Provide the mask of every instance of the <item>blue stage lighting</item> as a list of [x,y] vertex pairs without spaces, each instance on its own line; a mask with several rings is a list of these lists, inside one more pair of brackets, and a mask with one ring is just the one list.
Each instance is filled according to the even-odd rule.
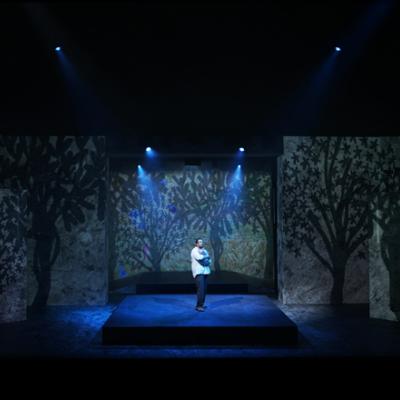
[[151,152],[152,150],[152,148],[150,147],[146,147],[146,152]]
[[241,168],[241,164],[238,164],[238,168]]
[[56,48],[55,46],[55,51],[60,51],[61,49],[60,45],[59,47],[58,45]]
[[245,151],[244,147],[239,147],[239,151],[242,152],[244,152]]
[[341,48],[337,46],[335,48],[336,52],[340,52],[341,50]]

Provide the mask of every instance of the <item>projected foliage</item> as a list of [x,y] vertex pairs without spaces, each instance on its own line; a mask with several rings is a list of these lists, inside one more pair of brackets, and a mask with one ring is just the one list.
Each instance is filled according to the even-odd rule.
[[[33,136],[19,136],[15,137],[0,135],[0,144],[6,152],[1,161],[0,180],[18,191],[27,190],[27,219],[26,236],[35,242],[33,260],[29,260],[37,281],[37,291],[32,306],[37,307],[46,306],[51,287],[51,270],[60,252],[60,236],[57,222],[61,220],[66,231],[70,232],[73,226],[84,223],[85,217],[84,210],[97,210],[97,216],[99,220],[103,220],[105,215],[105,198],[106,194],[105,175],[105,139],[101,137]],[[87,145],[90,140],[94,146],[94,150],[87,149]],[[92,197],[97,198],[97,204],[93,204]],[[77,151],[72,151],[75,144]]]
[[[306,245],[319,262],[322,268],[326,268],[331,274],[333,282],[330,298],[332,303],[339,304],[343,302],[343,288],[348,261],[354,252],[358,258],[366,258],[366,254],[360,247],[372,234],[372,221],[377,205],[371,202],[373,198],[385,198],[385,192],[390,184],[382,173],[383,167],[394,162],[393,149],[379,150],[377,139],[352,137],[348,138],[314,137],[297,145],[290,159],[284,159],[283,170],[284,178],[287,183],[283,196],[284,206],[283,218],[287,227],[286,238],[286,248],[296,256],[300,258],[302,246]],[[316,245],[317,238],[322,241],[323,247]]]
[[272,197],[272,184],[270,175],[263,175],[258,173],[250,172],[245,176],[246,180],[246,184],[244,186],[245,192],[243,197],[245,202],[245,212],[249,222],[252,224],[254,231],[258,225],[263,231],[266,238],[266,250],[265,248],[266,258],[264,272],[264,277],[267,279],[272,279],[273,269],[268,267],[274,263],[273,256],[274,256],[273,241],[273,236]]
[[183,227],[187,228],[191,227],[201,230],[205,233],[209,230],[210,234],[210,242],[213,250],[215,271],[221,270],[220,259],[224,249],[222,238],[233,233],[233,227],[239,229],[240,223],[245,222],[244,206],[243,199],[240,192],[236,190],[230,190],[237,181],[232,177],[233,173],[227,173],[223,171],[215,170],[204,170],[201,174],[197,174],[193,171],[184,170],[182,177],[172,176],[175,184],[172,189],[172,196],[175,203],[179,205],[183,209],[182,216]]
[[[120,194],[111,196],[111,206],[129,218],[129,223],[121,224],[116,243],[118,253],[123,254],[123,258],[127,260],[131,259],[137,267],[150,271],[160,271],[163,258],[174,252],[183,243],[183,232],[180,228],[178,215],[179,211],[175,205],[170,203],[163,174],[156,173],[149,177],[139,179],[137,174],[132,175],[129,180],[124,182]],[[128,237],[130,241],[122,239]]]
[[15,194],[3,197],[1,197],[0,210],[0,296],[6,287],[17,283],[16,280],[20,275],[21,266],[25,264],[23,261],[26,256],[26,251],[22,245],[24,221],[23,216],[26,212],[26,202]]
[[[110,220],[114,238],[111,248],[112,279],[118,279],[143,271],[178,270],[190,270],[190,254],[195,236],[202,236],[211,252],[214,271],[227,270],[234,264],[245,274],[258,274],[258,278],[264,278],[264,268],[273,269],[272,258],[268,258],[268,266],[265,261],[267,248],[265,241],[270,239],[271,232],[263,227],[270,226],[270,218],[268,214],[269,190],[270,178],[257,178],[257,174],[248,179],[246,172],[241,178],[237,171],[225,171],[217,169],[185,168],[179,171],[159,172],[150,172],[147,182],[136,173],[128,174],[116,172],[111,175]],[[258,203],[252,195],[253,191],[258,191],[259,195],[268,197]],[[237,245],[243,239],[243,243],[238,251]],[[258,175],[266,175],[265,170]],[[251,189],[248,185],[255,185]]]
[[396,159],[392,145],[389,143],[381,153],[385,158],[375,172],[374,179],[375,186],[379,184],[381,189],[377,196],[372,199],[372,217],[379,225],[382,231],[380,254],[389,273],[389,288],[390,308],[400,321],[400,216],[400,170],[396,165]]

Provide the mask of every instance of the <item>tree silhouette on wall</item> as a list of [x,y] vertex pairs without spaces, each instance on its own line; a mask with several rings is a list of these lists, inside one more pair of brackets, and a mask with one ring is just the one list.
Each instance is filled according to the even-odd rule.
[[20,267],[24,264],[23,259],[26,255],[25,249],[22,245],[25,221],[24,216],[26,212],[26,202],[18,195],[12,194],[2,198],[0,205],[0,296],[5,288],[16,283],[16,279],[20,274]]
[[[129,216],[130,222],[128,230],[123,233],[130,236],[126,241],[127,247],[124,252],[125,257],[133,259],[135,267],[157,272],[161,271],[162,262],[165,256],[176,251],[184,243],[184,232],[182,228],[179,208],[171,202],[164,173],[155,172],[145,178],[139,178],[135,172],[130,179],[124,180],[118,174],[114,181],[111,207]],[[119,185],[115,184],[118,179]]]
[[[300,257],[302,245],[305,245],[319,261],[321,266],[330,272],[333,282],[330,299],[333,304],[343,303],[343,289],[347,264],[350,257],[372,234],[372,222],[370,204],[371,198],[382,190],[379,183],[374,185],[369,178],[378,170],[387,157],[386,151],[378,151],[378,140],[370,138],[312,137],[308,143],[304,141],[298,145],[289,159],[283,161],[283,170],[285,185],[283,194],[284,210],[283,217],[285,229],[285,242],[287,250],[294,253],[296,257]],[[367,256],[362,250],[358,250],[357,257],[363,259]],[[317,238],[321,240],[323,245],[319,247],[316,243]]]
[[[95,210],[96,206],[89,201],[92,196],[97,194],[97,216],[99,220],[104,220],[106,191],[105,180],[105,143],[103,137],[95,137],[79,136],[75,137],[61,136],[21,136],[15,137],[0,135],[0,145],[7,151],[2,160],[2,169],[0,173],[0,179],[13,188],[19,190],[27,189],[27,202],[29,217],[31,224],[27,231],[27,237],[33,239],[35,243],[32,268],[37,281],[38,287],[32,306],[37,307],[46,306],[51,287],[51,271],[60,251],[60,237],[57,226],[57,221],[62,220],[66,231],[70,232],[73,226],[86,222],[83,210]],[[93,142],[96,150],[88,150],[87,145],[89,141]],[[74,154],[72,147],[74,142],[79,150]]]
[[244,211],[244,206],[243,199],[239,192],[230,189],[235,181],[232,177],[232,173],[220,170],[211,170],[201,169],[196,171],[184,169],[181,177],[172,177],[176,184],[171,188],[173,201],[182,209],[180,216],[186,228],[197,229],[210,232],[210,242],[213,250],[215,271],[221,271],[220,259],[224,249],[222,239],[225,235],[229,235],[233,233],[232,225],[239,229],[240,224],[244,222],[246,218]]
[[244,208],[249,222],[252,223],[254,230],[259,225],[266,236],[266,264],[264,270],[264,279],[271,279],[270,275],[273,270],[273,244],[272,240],[273,236],[271,197],[271,179],[270,175],[252,172],[248,172],[245,176],[245,192],[243,195],[245,203]]
[[[173,252],[179,259],[179,264],[183,256],[182,247],[189,231],[202,231],[208,234],[213,252],[212,256],[216,271],[221,269],[220,261],[224,248],[221,241],[239,232],[250,219],[250,215],[254,217],[253,232],[258,234],[261,230],[257,221],[265,222],[262,217],[258,218],[254,214],[261,211],[264,204],[254,204],[251,210],[244,209],[251,203],[245,201],[246,195],[246,175],[238,169],[231,171],[191,168],[185,168],[178,171],[151,174],[151,183],[156,193],[161,194],[158,201],[149,200],[149,196],[142,192],[141,186],[147,190],[151,187],[146,185],[144,180],[138,179],[137,173],[116,171],[111,174],[111,182],[109,216],[110,240],[110,281],[129,276],[124,260],[131,271],[142,269],[150,271],[160,270],[161,261],[154,264],[150,259],[158,260],[161,253],[167,259],[174,258]],[[244,268],[250,254],[242,252],[252,252],[255,247],[260,258],[260,246],[253,243],[236,252],[232,262]],[[159,240],[153,240],[154,246],[149,246],[149,236],[154,231],[168,239],[167,252],[157,250],[155,246],[164,244]],[[258,182],[258,186],[252,189],[261,196],[269,192],[263,185],[268,185],[270,177],[264,179],[250,179],[248,185]],[[264,267],[263,263],[257,267],[257,273]],[[171,236],[162,234],[168,229]],[[226,256],[227,260],[232,258],[233,253]],[[152,223],[155,219],[159,221],[156,226]],[[250,258],[252,267],[255,260]],[[268,204],[264,210],[266,216]],[[160,204],[160,210],[156,209]]]
[[378,193],[376,197],[372,199],[371,207],[373,220],[376,221],[382,230],[382,235],[380,243],[380,254],[389,273],[389,285],[390,309],[400,321],[400,215],[400,170],[396,166],[396,159],[392,145],[388,144],[381,152],[386,156],[379,168],[371,178],[376,185],[380,184],[381,189]]

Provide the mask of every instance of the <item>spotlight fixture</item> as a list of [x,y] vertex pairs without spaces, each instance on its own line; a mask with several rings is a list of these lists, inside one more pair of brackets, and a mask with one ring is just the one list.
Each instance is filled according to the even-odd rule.
[[146,147],[146,152],[151,152],[152,150],[152,148],[150,147]]
[[337,46],[336,45],[335,50],[336,52],[340,52],[341,50],[341,48]]
[[61,48],[62,47],[59,46],[55,47],[55,51],[59,52],[60,50],[61,52]]
[[245,151],[244,147],[239,147],[239,151],[242,152],[244,152]]

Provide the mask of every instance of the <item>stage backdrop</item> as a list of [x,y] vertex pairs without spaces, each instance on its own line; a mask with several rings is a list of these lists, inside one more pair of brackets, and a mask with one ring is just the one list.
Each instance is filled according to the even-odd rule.
[[[373,234],[369,242],[370,312],[370,317],[400,321],[400,137],[387,137],[380,140],[381,151],[391,154],[393,149],[395,156],[396,165],[388,159],[386,165],[382,165],[382,175],[381,179],[383,190],[371,200],[371,209],[373,221]],[[386,167],[388,174],[383,173]]]
[[15,192],[12,190],[0,187],[0,323],[5,322],[13,322],[25,320],[27,315],[26,309],[27,301],[26,295],[27,283],[26,275],[27,263],[26,241],[24,232],[26,213],[26,192]]
[[[390,192],[399,190],[398,179],[393,176],[400,161],[399,148],[388,142],[384,146],[385,138],[369,137],[292,137],[284,136],[284,154],[278,158],[278,276],[280,299],[285,303],[334,303],[367,303],[371,300],[375,315],[382,314],[389,301],[389,287],[392,294],[392,307],[397,301],[394,294],[399,292],[398,256],[393,245],[399,236],[395,229],[398,206],[395,200],[391,200],[390,207],[386,204],[391,197]],[[369,242],[373,234],[373,223],[387,229],[388,248],[391,252],[390,259],[386,268],[377,268],[375,255],[369,259]],[[376,218],[385,203],[386,215],[383,221]],[[369,294],[369,278],[374,289],[373,294]],[[398,142],[399,138],[393,138],[393,142]],[[377,295],[376,288],[382,289]]]
[[26,234],[27,246],[27,304],[41,307],[47,304],[73,305],[84,305],[105,304],[108,296],[107,281],[105,223],[106,189],[106,167],[105,138],[98,136],[16,136],[0,135],[0,183],[13,189],[17,194],[26,189],[27,203]]
[[214,271],[234,271],[249,277],[259,278],[265,281],[267,285],[272,286],[274,278],[271,201],[271,174],[266,171],[248,171],[233,167],[230,171],[214,168],[205,168],[198,166],[183,166],[179,169],[151,171],[136,168],[132,164],[131,171],[110,171],[110,199],[109,210],[110,240],[110,278],[115,281],[125,279],[146,271],[191,271],[190,253],[196,237],[202,238],[212,258]]

